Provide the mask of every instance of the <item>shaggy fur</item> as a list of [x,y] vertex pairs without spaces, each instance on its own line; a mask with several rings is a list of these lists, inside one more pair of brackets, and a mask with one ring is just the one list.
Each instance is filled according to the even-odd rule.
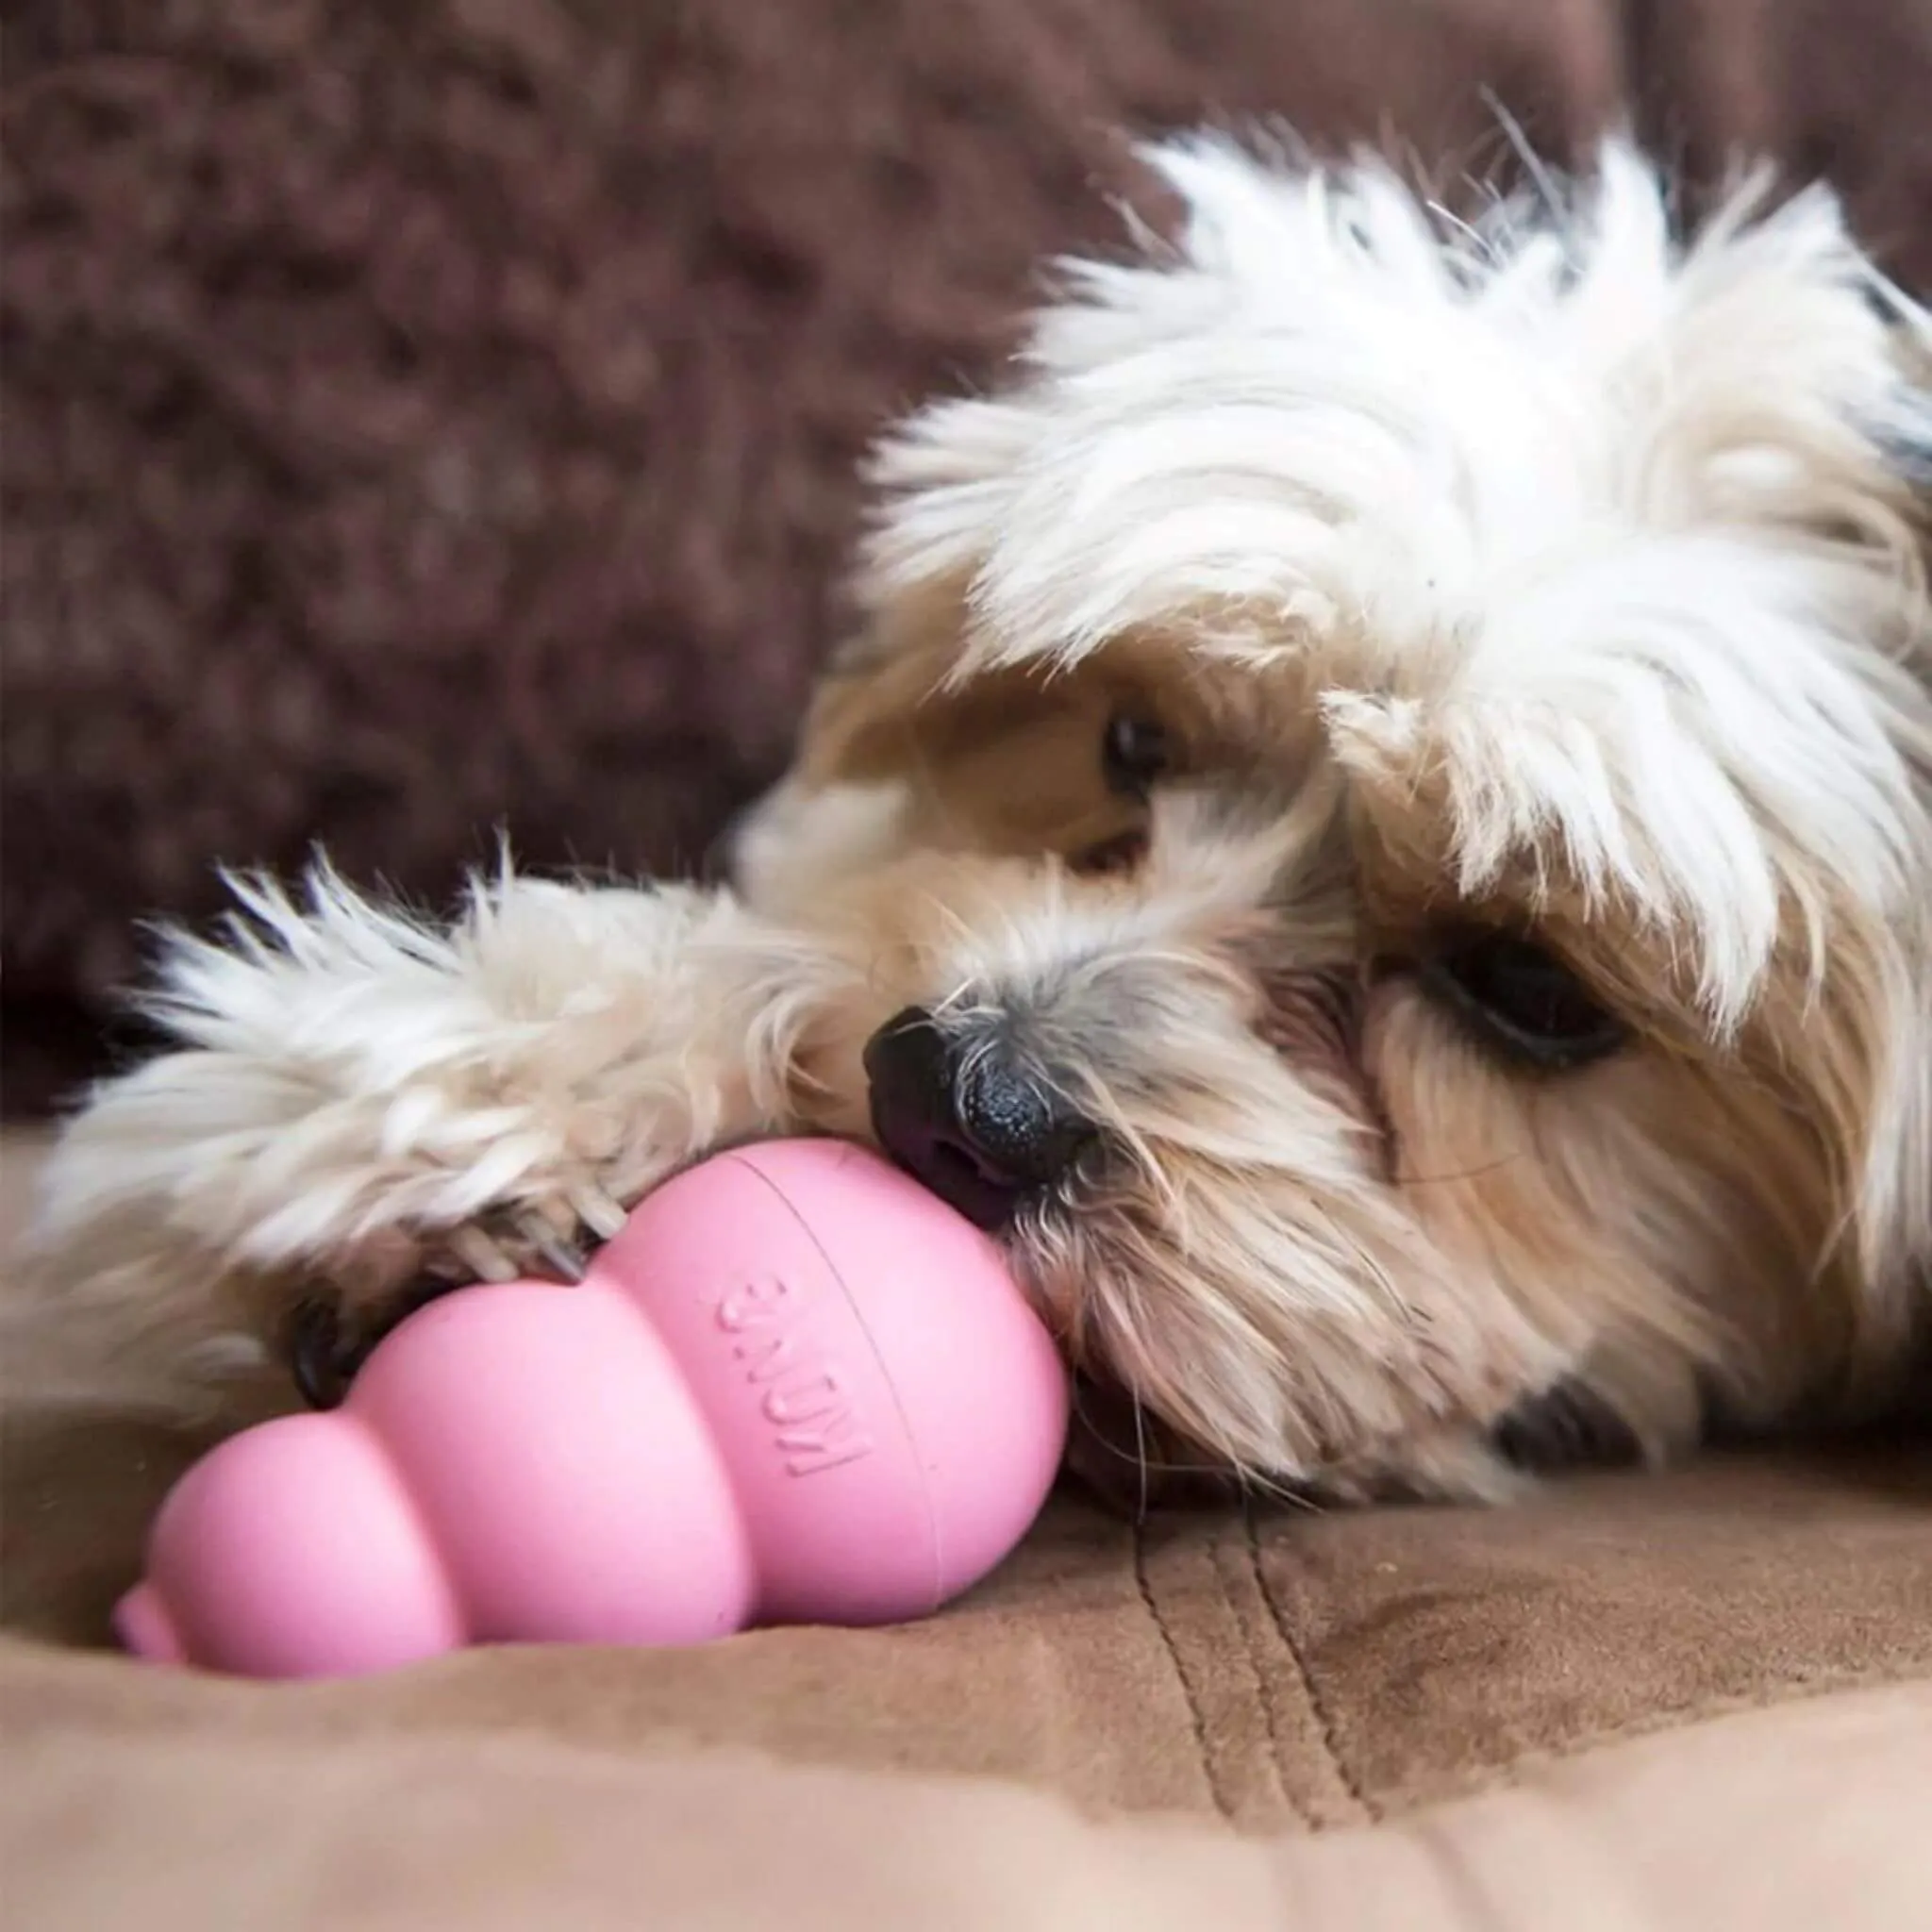
[[[1076,1364],[1162,1424],[1174,1451],[1272,1483],[1491,1495],[1506,1486],[1496,1431],[1557,1391],[1659,1457],[1692,1441],[1711,1408],[1759,1425],[1881,1401],[1924,1320],[1932,1219],[1932,641],[1912,502],[1912,468],[1932,442],[1922,323],[1869,266],[1822,191],[1776,206],[1746,187],[1684,244],[1657,177],[1617,144],[1587,185],[1550,182],[1466,226],[1372,163],[1338,174],[1200,139],[1152,158],[1190,210],[1184,239],[1129,262],[1074,263],[1004,392],[930,408],[879,453],[877,526],[859,576],[869,625],[820,694],[793,773],[741,830],[739,893],[483,879],[448,932],[316,878],[301,903],[254,883],[226,946],[177,940],[154,1004],[179,1046],[105,1088],[69,1130],[50,1180],[42,1246],[72,1335],[142,1337],[129,1362],[233,1362],[320,1282],[370,1316],[431,1262],[494,1274],[593,1238],[658,1177],[724,1139],[793,1128],[870,1131],[866,1043],[902,1008],[923,1008],[967,1060],[998,1048],[1097,1133],[1077,1162],[1021,1209],[1003,1238]],[[1571,1065],[1508,1051],[1448,971],[1477,936],[1534,945],[1614,1040]],[[1158,729],[1166,758],[1148,790],[1110,782],[1102,746],[1124,717]]]

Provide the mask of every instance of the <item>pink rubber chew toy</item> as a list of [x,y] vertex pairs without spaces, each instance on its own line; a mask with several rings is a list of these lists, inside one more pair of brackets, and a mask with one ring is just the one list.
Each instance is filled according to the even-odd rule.
[[764,1623],[874,1624],[923,1616],[986,1574],[1025,1533],[1054,1479],[1068,1425],[1068,1382],[1055,1348],[990,1241],[959,1215],[869,1152],[835,1141],[785,1141],[730,1152],[684,1174],[643,1201],[575,1288],[527,1281],[467,1289],[426,1306],[371,1354],[340,1410],[281,1418],[228,1440],[189,1471],[165,1502],[150,1538],[147,1576],[119,1605],[117,1628],[141,1656],[265,1677],[325,1676],[379,1671],[484,1641],[687,1644]]

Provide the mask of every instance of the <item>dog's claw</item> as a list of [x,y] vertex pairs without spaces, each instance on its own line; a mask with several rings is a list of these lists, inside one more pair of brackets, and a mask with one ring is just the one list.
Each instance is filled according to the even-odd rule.
[[456,1284],[425,1274],[393,1300],[373,1324],[352,1322],[336,1300],[318,1296],[302,1302],[295,1310],[287,1332],[287,1350],[291,1376],[302,1400],[311,1408],[326,1410],[341,1405],[360,1367],[378,1343],[403,1321],[448,1292]]
[[303,1301],[295,1309],[287,1333],[289,1365],[298,1394],[310,1408],[330,1409],[341,1403],[353,1369],[343,1337],[339,1307],[331,1300],[317,1298]]
[[545,1218],[534,1211],[526,1211],[516,1219],[517,1231],[537,1256],[565,1283],[574,1283],[581,1280],[585,1272],[585,1257],[579,1246],[558,1232]]
[[627,1210],[601,1188],[585,1188],[573,1192],[571,1206],[579,1222],[602,1241],[609,1241],[622,1229],[627,1218]]
[[[516,1279],[528,1272],[527,1262],[517,1259],[520,1255],[533,1258],[562,1283],[581,1281],[587,1267],[587,1248],[602,1239],[601,1226],[614,1220],[621,1226],[624,1216],[606,1199],[585,1202],[587,1211],[574,1218],[566,1209],[553,1213],[532,1206],[508,1214],[497,1231],[475,1224],[453,1229],[447,1237],[446,1249],[472,1279],[497,1284]],[[589,1231],[591,1241],[575,1238],[580,1230]]]
[[[529,1273],[515,1255],[531,1256],[562,1283],[575,1284],[585,1276],[588,1247],[623,1224],[625,1212],[601,1191],[585,1191],[566,1208],[548,1211],[532,1206],[516,1212],[498,1234],[475,1224],[451,1229],[430,1268],[375,1326],[352,1326],[336,1300],[321,1297],[305,1300],[295,1310],[288,1326],[286,1345],[291,1373],[302,1399],[311,1407],[325,1409],[339,1406],[363,1359],[397,1322],[467,1279],[490,1283],[509,1283]],[[572,1238],[580,1229],[591,1239]]]
[[449,1249],[475,1279],[494,1283],[516,1280],[520,1271],[510,1257],[490,1234],[474,1224],[453,1229],[449,1237]]

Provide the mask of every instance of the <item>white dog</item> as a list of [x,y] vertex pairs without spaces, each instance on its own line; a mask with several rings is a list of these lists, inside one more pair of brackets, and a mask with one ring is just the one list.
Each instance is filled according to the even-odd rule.
[[1926,1324],[1932,1213],[1932,627],[1922,573],[1932,415],[1924,324],[1849,240],[1830,195],[1740,192],[1687,240],[1654,173],[1614,142],[1593,176],[1454,220],[1372,163],[1332,173],[1197,139],[1151,157],[1189,210],[1183,238],[1129,262],[1074,264],[1002,393],[931,407],[884,444],[861,585],[870,623],[827,677],[791,774],[742,829],[737,892],[482,878],[448,930],[366,901],[323,872],[297,900],[251,883],[225,943],[175,941],[152,1002],[175,1045],[100,1091],[65,1133],[46,1194],[39,1268],[66,1333],[148,1372],[218,1370],[283,1351],[296,1307],[306,1374],[337,1373],[422,1280],[571,1265],[654,1182],[723,1141],[790,1130],[867,1135],[999,1237],[1079,1368],[1157,1425],[1166,1453],[1274,1484],[1483,1495],[1506,1489],[1525,1417],[1609,1430],[1652,1457],[1688,1444],[1713,1415],[1767,1426],[1883,1402]]

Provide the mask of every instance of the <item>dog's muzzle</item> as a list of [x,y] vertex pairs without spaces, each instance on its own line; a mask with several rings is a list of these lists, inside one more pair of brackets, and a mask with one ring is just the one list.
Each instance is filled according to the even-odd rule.
[[908,1007],[874,1033],[863,1053],[874,1128],[884,1150],[924,1184],[983,1228],[995,1229],[1007,1224],[1025,1202],[1065,1176],[1096,1139],[1094,1128],[998,1040],[962,1041],[952,1036],[925,1009]]

